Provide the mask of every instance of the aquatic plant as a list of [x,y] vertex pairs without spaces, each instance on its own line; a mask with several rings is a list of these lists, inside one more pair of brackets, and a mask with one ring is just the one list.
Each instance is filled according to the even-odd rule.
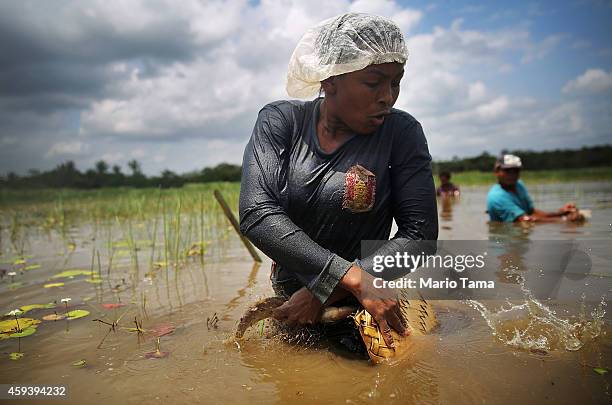
[[156,343],[156,350],[151,352],[145,353],[145,358],[150,359],[159,359],[167,357],[169,354],[169,352],[160,350],[160,339],[158,336]]
[[19,327],[18,316],[24,313],[19,309],[14,309],[8,313],[9,316],[13,316],[15,317],[15,321],[17,325],[17,331],[19,331],[22,329]]

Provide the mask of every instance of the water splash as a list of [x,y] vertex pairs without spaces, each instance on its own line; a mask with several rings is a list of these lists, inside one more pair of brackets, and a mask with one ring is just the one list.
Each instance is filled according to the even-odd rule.
[[524,301],[519,303],[512,303],[508,300],[498,309],[488,309],[482,302],[468,299],[467,303],[481,314],[495,337],[508,346],[529,351],[548,351],[560,349],[571,351],[576,351],[580,349],[588,342],[598,337],[601,333],[604,322],[605,309],[607,305],[604,296],[591,313],[587,315],[584,294],[582,298],[580,311],[575,320],[564,319],[548,306],[533,297],[532,293],[525,287],[523,278],[519,276],[519,285],[524,297]]

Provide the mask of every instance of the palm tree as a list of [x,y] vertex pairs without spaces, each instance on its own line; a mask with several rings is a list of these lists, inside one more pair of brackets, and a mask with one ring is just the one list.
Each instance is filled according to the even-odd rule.
[[136,176],[137,175],[142,174],[141,169],[140,163],[136,160],[135,159],[128,162],[128,166],[131,170],[132,172],[132,176]]

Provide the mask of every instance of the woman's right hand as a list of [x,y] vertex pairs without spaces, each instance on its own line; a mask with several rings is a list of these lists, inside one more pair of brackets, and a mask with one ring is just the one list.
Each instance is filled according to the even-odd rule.
[[558,212],[561,214],[566,215],[577,211],[577,207],[576,207],[575,203],[569,202],[565,204],[564,205],[564,206],[559,209]]
[[374,277],[354,264],[345,274],[340,281],[340,285],[345,289],[352,293],[376,321],[379,326],[384,339],[388,346],[394,347],[390,326],[403,336],[407,336],[409,332],[401,321],[401,316],[399,310],[399,304],[396,295],[392,290],[374,287]]

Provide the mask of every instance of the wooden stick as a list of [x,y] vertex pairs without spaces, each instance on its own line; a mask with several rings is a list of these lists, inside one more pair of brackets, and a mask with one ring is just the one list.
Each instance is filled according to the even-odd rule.
[[251,255],[255,262],[263,262],[254,247],[251,243],[240,231],[239,224],[233,213],[229,207],[221,193],[217,190],[214,190],[214,195],[224,212],[224,213],[231,223],[233,227],[238,234],[241,240]]

